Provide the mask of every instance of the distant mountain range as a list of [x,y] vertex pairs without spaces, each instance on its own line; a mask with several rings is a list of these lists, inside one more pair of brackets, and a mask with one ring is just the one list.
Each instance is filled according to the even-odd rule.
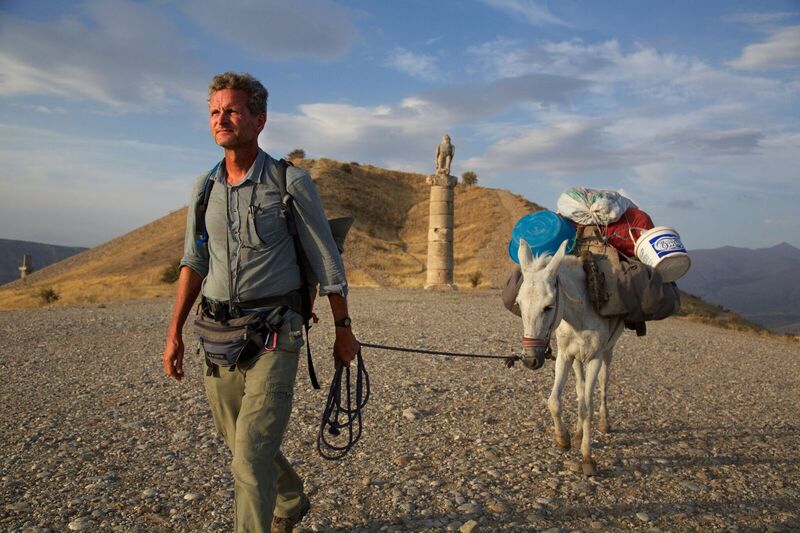
[[0,239],[0,285],[20,278],[19,268],[22,264],[24,254],[30,255],[33,268],[37,270],[76,254],[87,249],[82,247],[70,247],[16,240]]
[[784,243],[769,248],[749,249],[728,246],[716,249],[691,250],[692,268],[678,283],[679,287],[686,292],[699,296],[708,302],[723,306],[773,330],[788,333],[800,334],[800,251],[790,244]]

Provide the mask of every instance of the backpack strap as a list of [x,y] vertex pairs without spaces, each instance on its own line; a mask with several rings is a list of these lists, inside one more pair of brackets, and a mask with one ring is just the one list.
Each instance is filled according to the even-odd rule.
[[206,246],[208,242],[208,236],[205,219],[206,213],[215,179],[213,179],[222,162],[222,160],[214,166],[206,177],[203,187],[203,192],[195,206],[195,226],[194,233],[195,241],[198,246]]
[[293,198],[287,191],[287,168],[294,164],[281,158],[277,163],[277,178],[279,190],[281,197],[281,215],[286,220],[289,232],[292,237],[301,279],[301,315],[303,319],[306,339],[307,357],[307,363],[310,380],[314,389],[320,389],[313,363],[310,345],[309,331],[311,327],[310,323],[312,315],[311,302],[308,280],[303,265],[307,260],[299,238],[293,204]]

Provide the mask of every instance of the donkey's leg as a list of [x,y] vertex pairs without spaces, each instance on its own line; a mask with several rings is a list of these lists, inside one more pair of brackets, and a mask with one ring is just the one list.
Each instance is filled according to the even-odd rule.
[[[574,358],[572,365],[573,371],[575,378],[576,395],[578,404],[578,409],[580,414],[580,408],[584,401],[585,386],[584,379],[584,369],[583,364],[578,358]],[[583,430],[582,421],[580,415],[576,418],[576,425],[575,430],[572,436],[572,440],[571,444],[576,447],[580,446],[582,442]]]
[[597,474],[596,464],[592,457],[591,450],[591,422],[593,413],[592,398],[594,388],[602,362],[602,357],[597,355],[585,364],[586,374],[583,405],[579,407],[579,415],[582,421],[583,429],[583,437],[581,445],[582,463],[583,473],[588,476],[593,476]]
[[603,359],[599,374],[599,400],[600,398],[598,430],[602,433],[607,433],[611,431],[611,426],[608,418],[607,395],[607,390],[610,377],[611,351],[608,351],[603,354]]
[[548,400],[548,407],[553,417],[555,441],[558,446],[565,450],[569,450],[571,446],[569,434],[562,422],[561,415],[561,397],[568,374],[567,366],[570,360],[560,345],[555,364],[555,376],[553,388],[550,396]]

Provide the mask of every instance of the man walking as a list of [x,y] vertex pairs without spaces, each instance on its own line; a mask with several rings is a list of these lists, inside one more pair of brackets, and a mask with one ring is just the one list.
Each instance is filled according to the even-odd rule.
[[[257,139],[267,120],[267,90],[251,75],[228,72],[213,77],[208,91],[209,124],[213,140],[224,149],[224,159],[210,175],[203,175],[194,186],[188,211],[184,255],[182,259],[175,306],[169,328],[163,359],[165,374],[177,380],[182,379],[184,350],[181,331],[198,294],[202,292],[201,306],[209,318],[225,323],[228,318],[258,313],[268,314],[274,307],[289,306],[282,325],[266,350],[228,367],[213,364],[207,359],[208,370],[204,382],[215,425],[233,454],[232,471],[235,484],[235,528],[237,532],[290,531],[311,508],[301,480],[279,449],[289,420],[302,336],[301,298],[306,298],[292,236],[282,213],[278,163],[258,147]],[[290,166],[286,171],[286,189],[294,200],[298,238],[320,287],[320,295],[327,295],[336,326],[334,357],[349,365],[360,347],[351,330],[346,298],[348,289],[342,261],[313,182],[305,172]],[[204,215],[196,208],[203,199],[207,180],[213,180]],[[197,239],[198,224],[205,228],[207,238]]]

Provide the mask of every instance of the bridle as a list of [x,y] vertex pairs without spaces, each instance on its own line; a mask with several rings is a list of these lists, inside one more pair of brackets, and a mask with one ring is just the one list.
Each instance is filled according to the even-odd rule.
[[523,335],[522,345],[525,353],[521,358],[523,363],[527,368],[535,370],[541,368],[544,364],[545,359],[554,359],[550,342],[553,331],[559,320],[560,294],[560,279],[556,275],[555,290],[555,303],[553,317],[544,338],[534,338]]

